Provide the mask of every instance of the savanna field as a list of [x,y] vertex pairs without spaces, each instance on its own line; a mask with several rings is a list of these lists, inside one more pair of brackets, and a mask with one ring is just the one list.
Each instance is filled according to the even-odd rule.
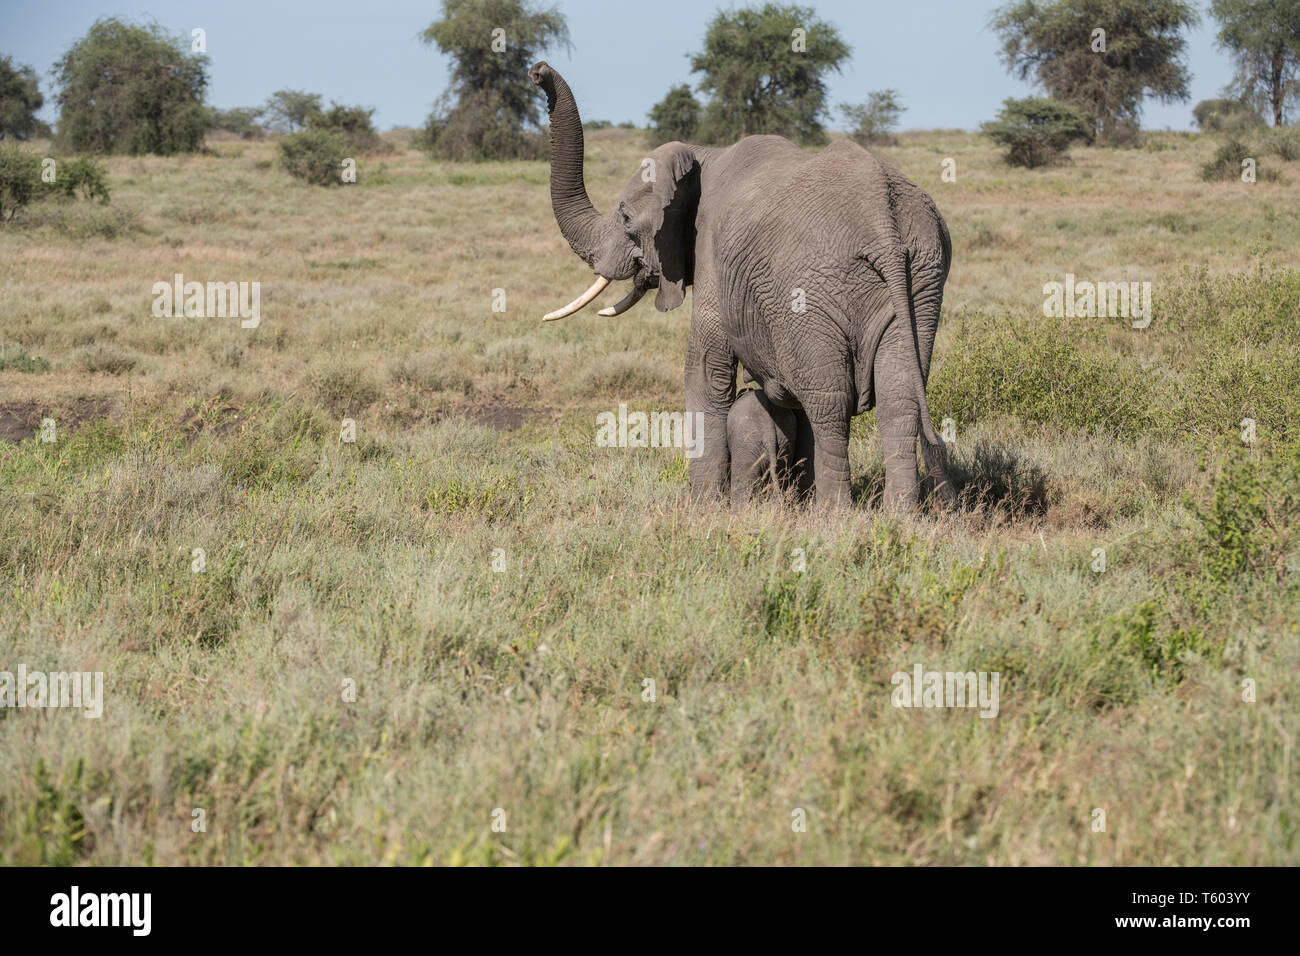
[[[1151,134],[1140,150],[1073,149],[1071,164],[1029,172],[1005,167],[987,138],[929,131],[881,150],[936,199],[955,247],[928,395],[935,420],[952,418],[960,509],[898,518],[877,510],[885,476],[872,414],[853,425],[854,510],[834,515],[768,501],[743,510],[690,503],[682,450],[597,448],[598,412],[681,409],[689,308],[658,314],[647,300],[622,317],[538,321],[591,283],[551,218],[545,162],[435,164],[392,133],[393,152],[360,160],[357,184],[323,189],[290,179],[272,141],[209,138],[207,155],[106,159],[112,203],[40,201],[0,232],[0,669],[103,671],[104,715],[0,708],[0,862],[11,864],[1297,864],[1300,758],[1300,163],[1262,156],[1258,183],[1201,180],[1219,142],[1191,134]],[[178,272],[190,281],[261,282],[261,326],[244,330],[237,318],[154,318],[152,286]],[[1000,673],[1000,713],[891,707],[891,673],[924,669]],[[1092,281],[1151,281],[1154,321],[1044,317],[1043,286],[1069,274]],[[587,188],[603,212],[647,150],[640,132],[611,128],[587,135]],[[39,441],[42,419],[56,420],[57,441]],[[956,159],[957,182],[941,181],[943,158]],[[340,441],[342,419],[356,421],[356,442]]]

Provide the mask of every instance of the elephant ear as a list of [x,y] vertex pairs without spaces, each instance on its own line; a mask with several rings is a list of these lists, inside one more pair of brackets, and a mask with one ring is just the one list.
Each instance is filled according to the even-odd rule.
[[655,303],[657,310],[664,312],[677,308],[684,300],[686,286],[692,283],[695,235],[695,220],[699,197],[699,163],[685,144],[673,143],[656,150],[654,157],[656,167],[652,187],[655,198],[655,213],[651,223],[653,245],[659,268],[659,285]]

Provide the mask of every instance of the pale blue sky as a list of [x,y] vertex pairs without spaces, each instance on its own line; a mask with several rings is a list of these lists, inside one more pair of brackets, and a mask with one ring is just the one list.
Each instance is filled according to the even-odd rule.
[[[43,118],[54,120],[49,72],[55,59],[99,17],[152,18],[176,34],[204,27],[211,61],[208,101],[221,108],[260,104],[274,89],[305,89],[345,103],[375,106],[377,126],[419,125],[447,83],[448,63],[435,49],[420,44],[417,34],[438,16],[440,2],[427,0],[0,0],[0,52],[37,69],[48,101]],[[900,91],[906,108],[903,128],[973,127],[992,116],[1006,97],[1026,95],[1032,88],[1009,77],[996,56],[996,38],[985,26],[994,0],[801,0],[837,27],[853,51],[843,73],[830,75],[830,103],[863,101],[870,90],[892,87]],[[706,24],[717,9],[745,5],[711,0],[557,0],[569,23],[573,51],[549,51],[545,57],[570,81],[585,119],[629,120],[644,126],[647,111],[673,84],[698,81],[690,75],[687,55],[700,47]],[[1191,102],[1166,106],[1148,100],[1143,116],[1146,128],[1191,128],[1191,107],[1199,100],[1216,96],[1230,78],[1231,63],[1213,44],[1214,22],[1207,15],[1190,37],[1188,61],[1193,74]]]

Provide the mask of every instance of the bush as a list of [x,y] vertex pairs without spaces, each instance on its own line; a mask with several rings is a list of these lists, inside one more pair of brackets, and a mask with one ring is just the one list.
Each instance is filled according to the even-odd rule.
[[109,203],[110,195],[105,180],[106,170],[99,162],[89,157],[82,157],[69,160],[55,161],[56,178],[52,188],[67,199],[74,199],[79,195],[87,201],[98,199],[102,203]]
[[1241,100],[1220,98],[1204,100],[1197,104],[1193,111],[1193,115],[1199,129],[1204,132],[1237,134],[1262,127],[1266,125],[1264,118],[1249,104]]
[[319,129],[308,129],[284,136],[279,145],[282,162],[290,175],[316,185],[326,186],[342,184],[343,159],[350,157],[353,152],[347,140],[340,134]]
[[1118,438],[1134,438],[1152,428],[1154,397],[1150,383],[1135,365],[1122,365],[1107,357],[1093,355],[1079,347],[1077,330],[1062,320],[1055,326],[1039,316],[1032,323],[982,322],[959,327],[953,348],[931,378],[928,403],[934,417],[951,416],[964,427],[991,413],[1013,415],[1025,423],[1098,432]]
[[136,213],[130,209],[94,204],[46,203],[36,205],[24,219],[24,223],[34,227],[47,227],[65,236],[75,239],[112,239],[138,231],[140,227]]
[[55,182],[47,183],[42,180],[42,158],[13,146],[0,146],[0,222],[12,221],[26,205],[33,201],[53,197],[73,200],[79,196],[87,200],[97,199],[102,203],[108,203],[110,195],[105,180],[106,171],[103,166],[90,157],[55,161]]
[[1267,149],[1283,160],[1288,162],[1300,160],[1300,129],[1288,128],[1276,128],[1267,131],[1265,135],[1265,145]]
[[889,89],[869,93],[867,102],[860,104],[841,103],[838,108],[850,124],[850,136],[862,146],[875,145],[893,145],[897,141],[893,133],[904,109],[898,100],[897,90]]
[[40,184],[41,163],[39,157],[12,145],[0,145],[0,222],[10,222],[37,195]]
[[1283,582],[1290,571],[1287,564],[1300,550],[1300,449],[1288,455],[1257,460],[1243,451],[1222,465],[1209,500],[1190,504],[1199,526],[1192,548],[1209,578],[1217,583],[1228,583],[1244,575]]
[[486,89],[463,93],[454,108],[437,110],[430,115],[422,131],[416,138],[417,145],[436,159],[464,162],[500,159],[546,159],[548,154],[547,134],[538,129],[527,128],[517,120],[501,96],[495,90]]
[[1257,162],[1261,151],[1235,139],[1230,139],[1219,148],[1211,161],[1202,166],[1201,176],[1204,181],[1222,181],[1239,179],[1243,171],[1242,162],[1249,158],[1256,160],[1256,178],[1264,180],[1275,180],[1280,176],[1277,170],[1264,168]]
[[50,362],[42,356],[29,354],[23,347],[16,345],[0,347],[0,371],[13,371],[25,373],[43,373],[50,370]]
[[665,97],[648,112],[651,123],[648,133],[650,145],[654,146],[673,141],[691,141],[697,136],[702,106],[691,92],[689,85],[682,84],[672,88]]
[[1010,165],[1032,168],[1064,162],[1067,157],[1066,151],[1073,142],[1090,139],[1092,128],[1086,117],[1073,107],[1050,99],[1030,97],[1022,99],[1007,99],[997,119],[982,124],[982,131],[1005,149],[1004,160]]
[[374,109],[357,106],[349,107],[331,101],[330,110],[315,110],[307,116],[306,126],[308,130],[316,130],[337,135],[345,141],[351,155],[386,151],[391,148],[381,140],[372,123]]
[[75,349],[69,357],[73,365],[89,373],[100,373],[118,375],[133,369],[137,363],[137,357],[131,352],[111,343],[102,342]]

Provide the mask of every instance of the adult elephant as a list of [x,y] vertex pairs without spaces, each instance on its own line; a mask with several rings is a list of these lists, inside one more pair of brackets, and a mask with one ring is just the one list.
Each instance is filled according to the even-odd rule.
[[800,437],[811,440],[811,478],[819,506],[850,503],[849,426],[852,416],[876,406],[885,456],[885,505],[906,510],[918,506],[917,437],[937,490],[949,503],[955,498],[946,474],[944,448],[927,411],[925,388],[951,254],[949,231],[929,196],[897,170],[851,142],[839,141],[818,153],[805,152],[780,136],[750,136],[725,149],[671,142],[656,148],[623,188],[615,208],[602,217],[591,204],[583,179],[583,135],[579,112],[567,82],[544,61],[529,69],[530,79],[545,92],[551,123],[551,200],[558,227],[575,252],[598,273],[592,288],[545,319],[568,316],[590,303],[611,280],[632,279],[632,291],[601,315],[620,315],[653,288],[656,308],[665,312],[682,305],[687,285],[695,287],[685,373],[687,413],[702,413],[702,453],[689,464],[692,497],[722,496],[729,480],[727,414],[735,398],[737,362],[775,405],[795,410]]

